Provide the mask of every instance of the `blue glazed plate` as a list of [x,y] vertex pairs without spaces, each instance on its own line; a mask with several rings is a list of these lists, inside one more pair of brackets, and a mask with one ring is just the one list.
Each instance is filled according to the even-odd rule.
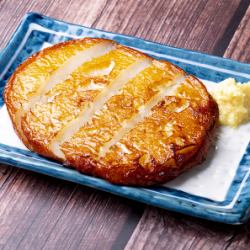
[[[63,22],[35,13],[29,13],[24,17],[22,22],[14,34],[6,47],[0,55],[0,109],[4,104],[2,96],[3,90],[7,80],[19,64],[32,54],[49,44],[53,44],[74,38],[83,37],[102,37],[115,40],[122,44],[139,49],[156,58],[165,59],[179,66],[188,72],[202,79],[215,82],[221,81],[228,77],[232,77],[241,82],[250,81],[250,65],[193,51],[171,47],[147,41],[133,37],[97,30]],[[240,163],[230,185],[224,200],[220,201],[206,198],[164,186],[151,188],[139,188],[113,185],[103,180],[93,177],[81,174],[74,170],[66,168],[62,165],[39,156],[29,151],[10,146],[3,143],[0,146],[0,162],[48,175],[78,183],[125,197],[166,209],[176,211],[194,216],[216,221],[232,224],[238,224],[246,222],[250,215],[250,143],[242,155]]]

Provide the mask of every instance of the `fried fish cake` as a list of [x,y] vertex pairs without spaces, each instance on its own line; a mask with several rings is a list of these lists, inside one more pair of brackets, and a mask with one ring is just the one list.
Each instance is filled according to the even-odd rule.
[[217,105],[200,81],[169,62],[154,59],[138,51],[121,45],[111,40],[95,38],[85,38],[61,43],[45,49],[29,58],[17,68],[6,86],[4,95],[7,108],[16,132],[25,145],[31,150],[41,155],[54,159],[71,166],[86,174],[97,176],[117,184],[148,186],[163,183],[174,178],[187,169],[201,162],[206,156],[212,140],[218,118],[218,110]]

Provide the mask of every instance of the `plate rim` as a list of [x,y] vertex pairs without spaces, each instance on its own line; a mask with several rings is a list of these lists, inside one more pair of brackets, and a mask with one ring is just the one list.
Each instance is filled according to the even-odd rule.
[[[195,215],[189,211],[184,211],[179,204],[179,209],[176,209],[176,207],[165,206],[160,202],[159,204],[159,196],[156,200],[151,197],[146,196],[138,198],[137,196],[133,196],[116,191],[117,186],[106,182],[106,181],[93,177],[86,176],[87,175],[80,174],[81,176],[85,176],[89,180],[96,180],[97,179],[102,181],[104,186],[99,187],[94,185],[88,182],[86,185],[86,178],[85,179],[85,183],[79,183],[91,187],[105,191],[138,201],[164,208],[169,210],[181,212],[190,215],[207,219],[212,220],[218,221],[230,224],[240,224],[246,222],[250,215],[250,197],[242,202],[241,206],[237,206],[235,210],[229,212],[225,210],[217,211],[219,210],[210,209],[210,211],[213,211],[212,215],[209,215],[209,211],[203,212],[199,214],[197,210]],[[28,19],[36,19],[37,17],[49,20],[53,22],[55,21],[61,23],[72,26],[76,26],[80,28],[89,30],[107,33],[141,41],[142,42],[150,43],[152,45],[157,44],[164,47],[168,47],[175,50],[181,51],[185,51],[185,53],[191,53],[195,55],[201,55],[207,58],[212,58],[215,60],[221,60],[225,61],[229,63],[236,64],[240,67],[246,67],[250,69],[250,65],[246,63],[239,62],[231,59],[219,57],[201,52],[192,50],[184,49],[158,43],[153,42],[139,38],[131,36],[90,28],[81,25],[75,24],[70,23],[63,21],[34,12],[29,12],[23,17],[22,21],[17,28],[3,50],[1,51],[0,58],[0,64],[5,58],[7,53],[12,47],[18,38],[18,35],[23,32],[25,25],[34,22],[34,21]],[[10,164],[13,156],[13,151],[15,154],[15,148],[11,147],[14,151],[4,149],[3,145],[0,145],[0,161],[6,161],[8,158],[8,162],[3,162]],[[28,165],[23,163],[19,161],[20,162],[15,162],[15,166],[17,166],[28,170],[32,170]],[[37,172],[53,176],[59,178],[52,174],[42,172],[42,169],[36,169],[35,172]],[[66,177],[62,175],[62,179],[66,179]],[[0,102],[0,107],[4,104]],[[105,189],[105,185],[110,187]],[[69,179],[67,179],[74,182],[76,181]],[[250,184],[248,180],[247,184]],[[238,174],[236,172],[235,176]]]

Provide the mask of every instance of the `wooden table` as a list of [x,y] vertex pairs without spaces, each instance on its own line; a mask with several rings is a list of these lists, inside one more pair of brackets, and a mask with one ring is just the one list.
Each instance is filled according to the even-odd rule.
[[[0,249],[125,249],[214,249],[250,249],[250,223],[242,226],[229,226],[197,219],[152,207],[82,186],[8,166],[0,165]],[[26,12],[35,11],[63,20],[109,31],[127,34],[174,46],[197,50],[250,63],[250,0],[151,0],[147,1],[125,0],[99,0],[95,1],[87,0],[0,0],[0,46],[3,48]]]

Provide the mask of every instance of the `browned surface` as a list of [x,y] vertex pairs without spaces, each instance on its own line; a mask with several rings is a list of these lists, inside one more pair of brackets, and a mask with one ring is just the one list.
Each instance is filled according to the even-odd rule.
[[[65,182],[10,167],[0,166],[0,249],[70,249],[122,249],[126,246],[131,249],[249,249],[250,245],[249,223],[243,226],[227,226],[179,215],[143,205],[97,191]],[[244,15],[250,0],[234,1],[197,1],[141,1],[67,1],[63,0],[51,1],[47,0],[33,1],[24,0],[18,1],[1,0],[0,5],[0,46],[3,47],[17,26],[25,12],[32,10],[73,22],[117,32],[134,35],[148,39],[174,45],[223,55],[230,41],[230,47],[225,56],[249,62],[249,46],[247,42],[240,42],[249,40],[249,15]],[[145,213],[141,218],[145,206]]]
[[[176,78],[185,75],[182,70],[167,62],[155,60],[139,52],[117,44],[116,49],[105,55],[84,64],[71,74],[67,80],[60,82],[43,95],[39,90],[45,78],[63,65],[65,58],[71,57],[75,51],[81,51],[97,44],[112,44],[109,40],[85,38],[85,39],[71,40],[48,48],[26,60],[14,73],[6,85],[4,99],[14,127],[23,143],[34,152],[57,160],[58,157],[50,147],[52,141],[63,132],[65,127],[78,118],[83,111],[83,116],[87,116],[85,106],[90,103],[96,106],[98,97],[103,91],[110,92],[113,79],[137,60],[150,60],[150,66],[140,72],[133,77],[120,89],[120,93],[115,94],[106,101],[95,116],[90,119],[88,123],[82,124],[81,128],[60,145],[65,157],[62,161],[84,173],[100,177],[117,184],[146,186],[163,183],[176,177],[187,169],[198,164],[201,160],[205,159],[218,119],[218,107],[201,82],[193,76],[186,77],[176,91],[165,96],[156,97],[160,92],[159,88],[161,87],[167,90]],[[107,152],[99,157],[100,149],[108,142],[114,139],[121,129],[138,115],[139,109],[148,105],[155,97],[157,102],[145,114],[145,118],[135,124],[115,143],[107,149]],[[97,83],[103,82],[104,90],[82,91],[78,88],[88,86],[95,81],[93,77],[84,75],[89,69],[100,69],[100,60],[108,66],[113,61],[115,65],[110,74],[98,77]],[[33,92],[49,99],[53,98],[53,102],[37,103],[32,108],[25,111],[22,115],[17,115],[22,107],[31,101]],[[122,144],[129,152],[123,152],[119,145]],[[171,134],[165,130],[171,125]],[[86,95],[92,97],[86,99]],[[50,117],[54,117],[51,123]],[[78,123],[82,123],[82,118]]]

